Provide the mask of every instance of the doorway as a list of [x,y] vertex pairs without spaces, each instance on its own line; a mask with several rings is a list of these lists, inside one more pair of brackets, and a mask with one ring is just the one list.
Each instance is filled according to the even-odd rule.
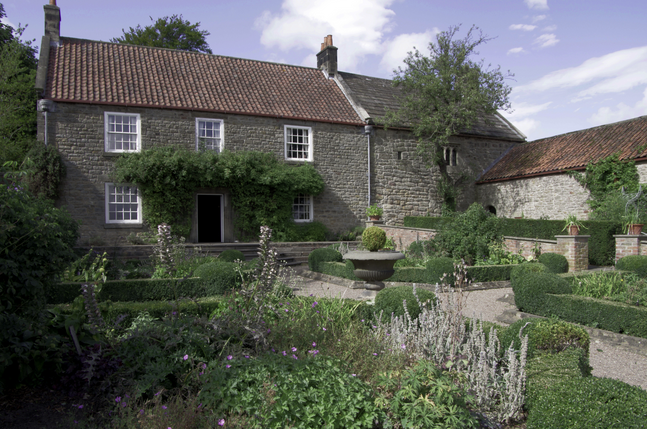
[[215,242],[223,242],[222,232],[223,230],[223,212],[222,195],[206,194],[197,194],[197,222],[198,242],[202,243]]

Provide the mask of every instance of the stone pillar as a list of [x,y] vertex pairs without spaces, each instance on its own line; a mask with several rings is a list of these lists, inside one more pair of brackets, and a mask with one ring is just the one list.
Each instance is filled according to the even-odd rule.
[[556,235],[557,243],[557,252],[565,256],[569,265],[569,272],[588,270],[588,242],[591,235]]
[[380,227],[384,225],[384,221],[380,220],[376,221],[371,220],[367,220],[365,226],[367,228],[374,226]]
[[634,255],[640,255],[640,245],[641,235],[614,235],[616,245],[615,260],[616,262],[621,258],[625,256]]

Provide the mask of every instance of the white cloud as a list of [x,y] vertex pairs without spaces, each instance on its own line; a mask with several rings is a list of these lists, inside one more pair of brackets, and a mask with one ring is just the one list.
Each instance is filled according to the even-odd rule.
[[534,119],[528,118],[521,120],[511,120],[510,122],[523,133],[527,136],[539,127],[540,122]]
[[543,48],[553,46],[559,42],[555,34],[550,33],[548,34],[543,34],[536,38],[534,42],[532,43],[537,44],[538,44],[540,48]]
[[645,89],[643,99],[639,100],[633,107],[621,102],[614,107],[616,108],[605,107],[601,107],[598,111],[588,118],[588,122],[594,125],[598,125],[610,123],[645,115],[647,115],[647,89]]
[[527,52],[521,47],[515,47],[517,48],[513,48],[507,51],[507,55],[522,53],[523,53]]
[[505,117],[512,121],[515,120],[536,114],[547,109],[552,102],[548,102],[541,104],[530,104],[525,102],[515,103],[513,102],[512,106],[513,110],[512,113],[502,113]]
[[541,21],[547,18],[547,15],[535,15],[537,16],[533,16],[532,21],[534,23]]
[[524,0],[529,9],[547,10],[548,9],[547,0]]
[[14,30],[18,27],[5,17],[1,19],[0,18],[0,22],[5,25],[12,27]]
[[542,29],[543,32],[552,32],[556,30],[557,28],[557,26],[555,25],[550,25],[552,26],[548,26]]
[[638,85],[647,83],[647,46],[622,50],[599,57],[588,59],[578,66],[554,71],[526,85],[519,86],[514,89],[515,93],[527,91],[544,91],[556,88],[566,88],[579,86],[592,82],[596,82],[596,84],[581,91],[577,96],[584,97],[605,93],[621,92]]
[[384,44],[385,48],[384,54],[380,63],[380,67],[385,70],[390,72],[400,66],[404,66],[403,61],[409,52],[413,51],[414,46],[420,53],[428,54],[427,49],[429,44],[440,31],[439,29],[435,28],[422,33],[403,34],[396,37],[391,41]]
[[326,35],[332,34],[334,45],[339,47],[339,65],[342,70],[354,71],[365,55],[380,54],[384,51],[383,42],[384,35],[391,30],[391,21],[396,14],[388,7],[396,0],[334,0],[320,1],[284,0],[280,12],[274,13],[265,10],[256,21],[256,27],[262,31],[261,42],[265,47],[275,47],[284,51],[301,48],[312,50],[310,65],[314,66],[315,54],[319,49],[321,43]]
[[509,29],[512,30],[516,30],[531,31],[538,27],[534,25],[524,24],[512,24],[514,25],[510,25]]

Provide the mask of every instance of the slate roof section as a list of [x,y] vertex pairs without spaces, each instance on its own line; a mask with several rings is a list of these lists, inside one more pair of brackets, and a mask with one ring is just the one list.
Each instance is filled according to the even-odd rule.
[[547,138],[515,146],[492,167],[482,175],[477,183],[485,183],[495,181],[510,180],[533,176],[561,173],[568,170],[583,169],[590,162],[596,162],[618,152],[620,160],[647,160],[647,116],[642,116],[637,118]]
[[351,106],[334,80],[328,79],[318,69],[175,50],[67,38],[61,38],[60,46],[51,48],[45,97],[54,101],[196,110],[249,115],[279,117],[305,120],[362,125],[363,121]]
[[[346,86],[350,96],[356,104],[368,114],[376,123],[380,123],[389,110],[397,110],[399,106],[400,89],[393,86],[391,80],[343,72],[339,72],[342,84]],[[483,136],[519,142],[525,141],[525,136],[508,121],[497,113],[487,119],[481,116],[470,130],[466,130],[460,134]]]

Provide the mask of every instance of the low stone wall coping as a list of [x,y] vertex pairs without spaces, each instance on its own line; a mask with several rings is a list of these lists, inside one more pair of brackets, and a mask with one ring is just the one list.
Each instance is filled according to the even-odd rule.
[[556,244],[558,240],[540,239],[536,238],[518,237],[508,236],[504,236],[504,239],[515,240],[522,241],[535,242],[552,244]]

